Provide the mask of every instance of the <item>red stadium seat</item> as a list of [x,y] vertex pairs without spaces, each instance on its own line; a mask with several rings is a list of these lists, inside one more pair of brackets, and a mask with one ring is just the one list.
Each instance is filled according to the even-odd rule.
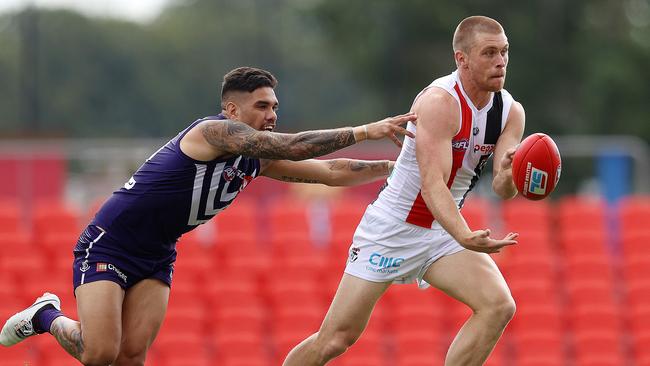
[[556,207],[560,226],[563,231],[578,229],[586,229],[595,230],[603,232],[605,229],[605,213],[606,209],[605,202],[600,199],[595,199],[579,197],[570,197],[568,196],[561,199],[559,203]]
[[262,335],[268,326],[267,322],[268,318],[267,309],[260,305],[253,305],[243,304],[238,307],[219,308],[213,309],[209,316],[209,318],[213,332],[217,337],[230,339],[237,338],[238,335],[248,337],[252,335]]
[[366,199],[362,199],[352,196],[347,196],[341,199],[337,199],[330,201],[330,218],[333,231],[347,231],[354,230],[360,221],[367,207],[370,202]]
[[415,365],[427,360],[427,365],[434,364],[438,361],[440,362],[444,360],[445,352],[443,346],[443,334],[436,329],[410,330],[406,327],[402,327],[394,333],[394,341],[395,357],[398,361],[398,365],[405,364],[411,364]]
[[621,266],[622,273],[627,285],[632,285],[639,282],[645,282],[650,276],[650,253],[642,253],[632,256],[623,256]]
[[535,329],[530,329],[526,331],[522,331],[512,335],[511,339],[514,347],[515,361],[516,365],[540,366],[545,365],[561,365],[565,364],[565,340],[562,333],[543,331],[539,331]]
[[219,334],[211,338],[215,354],[217,358],[243,358],[246,356],[255,356],[249,358],[267,358],[268,356],[266,352],[267,345],[266,344],[267,338],[263,336],[263,332],[249,333],[243,333],[235,331],[230,333],[224,332]]
[[548,279],[529,278],[513,278],[509,283],[509,285],[512,295],[516,302],[518,308],[524,306],[536,306],[539,304],[546,304],[557,301],[556,294],[558,290],[556,283]]
[[253,274],[259,276],[270,271],[272,266],[270,249],[260,244],[244,241],[233,242],[215,249],[213,252],[213,262],[225,271],[234,274],[249,275]]
[[15,274],[19,275],[26,272],[35,272],[44,274],[50,271],[47,265],[47,258],[44,252],[35,246],[29,243],[27,238],[20,236],[15,236],[12,234],[7,234],[2,240],[10,240],[10,242],[3,243],[0,252],[0,267],[4,273],[11,274]]
[[628,258],[636,256],[648,255],[650,244],[650,227],[645,227],[643,228],[635,228],[625,229],[621,231],[620,236],[623,256]]
[[593,303],[595,304],[585,304],[581,306],[572,306],[571,310],[568,315],[572,330],[576,332],[620,332],[623,320],[618,308],[607,304]]
[[3,234],[21,232],[26,233],[29,231],[19,203],[17,200],[8,200],[2,199],[0,202],[0,235],[5,235]]
[[395,365],[398,366],[444,366],[445,353],[431,352],[427,354],[398,354],[396,358],[397,361]]
[[534,336],[543,336],[544,339],[548,338],[548,335],[558,335],[563,333],[564,325],[561,309],[558,303],[552,302],[546,302],[534,304],[524,304],[518,305],[517,311],[508,328],[511,330],[513,335],[525,337],[532,331]]
[[204,303],[216,306],[223,297],[258,297],[259,286],[257,278],[249,273],[236,274],[234,273],[225,273],[201,284],[200,292],[199,296],[203,298]]
[[270,248],[274,255],[282,255],[291,253],[293,250],[310,249],[316,247],[312,242],[309,232],[287,230],[277,231],[272,231],[267,239],[269,240]]
[[489,226],[488,217],[488,213],[492,211],[490,202],[477,196],[474,196],[466,200],[461,210],[462,215],[465,219],[469,227],[475,230],[483,229]]
[[73,259],[73,251],[77,243],[79,237],[81,233],[78,231],[72,231],[66,232],[62,231],[54,232],[40,236],[34,239],[34,244],[45,251],[50,256],[61,256],[66,255],[69,259],[69,264],[71,264]]
[[650,227],[648,227],[647,219],[650,217],[650,198],[647,196],[629,196],[622,199],[619,203],[619,215],[622,232],[625,232],[633,230],[645,230],[646,232],[650,232]]
[[61,202],[55,201],[44,201],[35,203],[33,215],[33,229],[36,236],[41,236],[52,233],[61,233],[80,232],[81,226],[80,220],[81,214],[78,209]]
[[602,307],[606,306],[613,309],[616,306],[617,300],[615,296],[615,290],[612,280],[604,279],[584,277],[580,279],[575,279],[566,282],[566,287],[569,303],[574,308],[588,307],[593,306]]
[[361,336],[340,358],[339,364],[343,366],[369,366],[382,365],[384,361],[387,358],[386,351],[383,346],[384,340],[383,332],[379,331],[373,331],[370,327]]
[[235,200],[228,208],[216,215],[216,217],[204,225],[212,225],[217,229],[215,234],[218,240],[222,235],[227,235],[234,232],[247,231],[252,231],[256,234],[255,229],[260,221],[258,216],[260,212],[258,203],[253,199],[248,199],[244,197],[240,197]]
[[551,226],[551,209],[548,201],[531,201],[523,198],[519,198],[508,201],[504,201],[502,205],[502,210],[504,225],[508,231],[520,232],[532,232],[539,231],[545,233],[549,233]]
[[203,305],[199,303],[192,304],[184,303],[182,305],[177,302],[170,302],[160,333],[173,332],[195,332],[200,334],[205,333],[206,330],[205,321],[207,317],[207,313]]
[[285,231],[300,232],[309,235],[310,225],[308,213],[308,202],[290,197],[281,197],[270,202],[267,212],[269,223],[269,229],[273,232],[287,232]]
[[573,336],[575,356],[577,365],[622,365],[624,358],[622,344],[621,332],[610,330],[599,330],[597,331],[583,331],[574,333]]
[[510,251],[507,258],[503,260],[503,271],[507,278],[524,278],[540,280],[555,280],[558,270],[558,266],[557,262],[552,255],[533,254],[529,254],[525,252],[526,247],[519,251],[515,250]]
[[38,365],[38,349],[36,344],[32,342],[25,342],[9,347],[0,347],[0,366],[9,366]]

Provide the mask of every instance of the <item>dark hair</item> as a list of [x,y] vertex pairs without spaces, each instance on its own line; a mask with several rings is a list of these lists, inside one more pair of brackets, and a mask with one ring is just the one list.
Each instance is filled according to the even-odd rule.
[[223,101],[225,94],[233,91],[248,92],[252,92],[257,89],[263,87],[268,87],[275,88],[278,82],[276,78],[269,72],[265,70],[252,67],[239,67],[228,72],[224,77],[222,85],[221,97]]

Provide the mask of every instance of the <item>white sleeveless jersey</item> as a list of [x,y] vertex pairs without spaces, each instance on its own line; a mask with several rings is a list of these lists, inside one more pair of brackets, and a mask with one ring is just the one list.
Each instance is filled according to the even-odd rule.
[[[457,70],[449,75],[435,80],[417,96],[416,100],[423,92],[432,87],[444,89],[458,101],[460,113],[459,131],[452,139],[453,164],[447,184],[456,203],[460,209],[467,194],[475,185],[488,158],[492,155],[497,141],[504,127],[514,98],[504,89],[494,93],[489,103],[479,111],[467,96],[461,84]],[[421,194],[421,180],[416,156],[415,139],[406,137],[400,154],[396,162],[394,170],[373,205],[378,208],[385,214],[408,223],[427,228],[437,229],[441,228],[427,207]],[[409,131],[416,133],[416,126],[409,122],[407,127]]]

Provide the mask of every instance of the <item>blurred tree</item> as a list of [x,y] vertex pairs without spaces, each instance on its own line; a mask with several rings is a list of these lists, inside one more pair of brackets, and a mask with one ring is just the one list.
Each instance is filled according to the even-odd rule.
[[155,22],[144,24],[89,18],[67,11],[38,10],[37,35],[38,106],[40,124],[34,127],[21,120],[21,70],[27,70],[21,56],[20,13],[0,18],[0,119],[3,135],[120,136],[170,136],[196,118],[218,112],[220,86],[223,74],[235,66],[250,65],[270,69],[281,80],[277,91],[281,104],[279,129],[287,131],[345,125],[406,111],[415,95],[435,77],[445,75],[454,68],[451,43],[454,28],[461,19],[471,14],[484,14],[502,21],[512,46],[507,87],[527,109],[527,132],[634,134],[650,142],[650,125],[645,121],[650,112],[650,68],[650,0],[580,0],[464,1],[444,0],[373,0],[187,0],[174,2]]

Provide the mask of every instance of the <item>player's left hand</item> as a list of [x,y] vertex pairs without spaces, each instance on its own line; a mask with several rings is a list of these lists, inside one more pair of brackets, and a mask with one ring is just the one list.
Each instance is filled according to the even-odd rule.
[[512,168],[512,164],[515,152],[516,152],[516,147],[512,147],[505,152],[500,162],[500,171],[511,170]]
[[517,244],[516,240],[519,234],[511,232],[502,239],[495,239],[490,237],[491,232],[489,229],[473,231],[468,237],[458,241],[466,249],[478,252],[487,253],[499,253],[503,247]]

